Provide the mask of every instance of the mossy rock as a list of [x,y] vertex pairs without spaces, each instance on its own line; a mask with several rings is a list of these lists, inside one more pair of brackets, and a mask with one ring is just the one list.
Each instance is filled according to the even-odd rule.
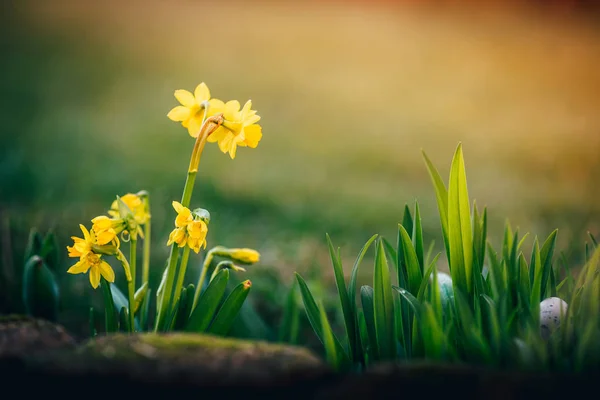
[[75,346],[75,341],[62,326],[56,324],[48,321],[20,315],[9,315],[7,316],[0,316],[0,358],[5,357],[17,357],[26,356],[54,349],[63,348],[70,348]]
[[180,394],[195,390],[204,395],[211,394],[222,396],[247,395],[260,396],[277,394],[288,397],[309,397],[319,388],[327,384],[334,375],[327,365],[305,348],[257,341],[238,340],[207,335],[180,333],[162,334],[145,333],[132,335],[122,334],[113,334],[88,340],[72,351],[53,351],[33,357],[25,357],[8,372],[15,374],[20,373],[36,377],[47,385],[58,388],[62,385],[89,385],[93,387],[102,386],[104,390],[141,392],[145,394]]

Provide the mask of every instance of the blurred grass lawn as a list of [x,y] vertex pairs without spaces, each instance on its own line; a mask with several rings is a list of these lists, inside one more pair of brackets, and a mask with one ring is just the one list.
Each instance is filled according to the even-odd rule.
[[[457,142],[464,142],[470,196],[490,208],[490,233],[497,244],[506,217],[513,225],[544,237],[557,226],[561,247],[581,250],[586,230],[598,231],[600,151],[600,30],[587,20],[520,12],[435,11],[423,9],[329,3],[83,2],[54,1],[50,2],[17,2],[3,11],[0,72],[0,205],[21,241],[31,226],[54,227],[66,246],[68,237],[79,232],[77,226],[104,212],[116,195],[147,188],[152,195],[155,282],[167,257],[166,239],[174,218],[170,202],[180,197],[193,141],[185,130],[165,117],[176,103],[172,91],[206,82],[216,98],[251,100],[261,116],[264,136],[257,150],[241,149],[233,162],[211,145],[205,149],[192,204],[211,210],[209,244],[259,248],[264,268],[275,268],[290,283],[292,271],[318,267],[330,274],[323,233],[328,231],[349,261],[373,232],[393,238],[405,204],[420,201],[426,235],[441,246],[434,194],[419,149],[424,148],[445,177]],[[77,280],[76,293],[90,292],[83,277],[60,277],[62,282]]]

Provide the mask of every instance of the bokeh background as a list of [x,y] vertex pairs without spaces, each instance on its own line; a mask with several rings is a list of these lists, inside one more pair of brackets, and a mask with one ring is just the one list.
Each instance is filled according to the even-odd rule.
[[[193,141],[179,124],[167,120],[166,113],[177,104],[172,91],[206,82],[215,98],[251,100],[261,116],[264,136],[257,150],[240,149],[234,161],[210,144],[204,153],[192,204],[211,210],[209,244],[256,248],[262,253],[262,262],[247,273],[254,283],[251,301],[264,304],[259,311],[275,320],[285,294],[284,288],[292,282],[294,270],[307,274],[316,293],[334,290],[326,248],[325,231],[341,246],[347,269],[362,244],[375,232],[394,240],[404,205],[420,202],[426,238],[442,250],[435,196],[420,153],[423,148],[446,177],[457,142],[463,142],[471,198],[489,209],[490,242],[498,246],[506,219],[523,232],[546,237],[554,228],[559,228],[559,247],[574,264],[580,263],[587,230],[598,233],[600,218],[600,28],[597,8],[578,1],[430,2],[341,1],[219,2],[188,1],[98,2],[52,0],[2,2],[0,19],[0,202],[3,275],[0,290],[18,308],[19,273],[25,241],[31,228],[56,231],[62,247],[69,244],[79,225],[104,212],[116,195],[146,189],[152,194],[153,236],[152,284],[156,288],[167,254],[166,242],[174,216],[170,201],[180,198]],[[83,276],[70,276],[59,270],[63,299],[62,323],[73,329],[86,325],[87,307],[100,301]],[[193,258],[189,280],[195,282],[201,257]]]

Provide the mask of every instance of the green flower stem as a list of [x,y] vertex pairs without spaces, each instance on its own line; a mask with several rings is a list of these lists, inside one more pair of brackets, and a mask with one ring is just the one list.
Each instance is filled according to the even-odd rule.
[[[150,253],[150,249],[151,243],[150,239],[151,231],[151,217],[149,217],[145,224],[144,229],[143,255],[142,276],[142,286],[144,283],[149,284],[149,275]],[[150,211],[149,199],[147,195],[144,199],[146,205],[146,209]]]
[[213,249],[207,252],[205,259],[203,263],[202,271],[197,284],[193,302],[192,309],[193,311],[197,304],[202,288],[208,269],[212,260],[214,256]]
[[189,257],[190,253],[190,247],[186,246],[183,251],[181,261],[178,272],[178,276],[175,288],[173,295],[173,305],[175,306],[178,299],[179,299],[181,292],[186,271]]
[[[218,128],[223,123],[223,114],[210,117],[203,122],[200,132],[197,138],[191,155],[189,168],[183,192],[181,203],[184,207],[189,207],[200,160],[202,152],[206,143],[208,136]],[[159,300],[159,309],[154,330],[155,332],[164,325],[165,320],[171,307],[171,301],[173,297],[173,284],[175,279],[175,275],[178,255],[177,244],[173,243],[171,249],[167,270],[167,277],[164,289]]]
[[124,269],[128,286],[128,299],[130,327],[130,332],[133,332],[135,330],[133,309],[134,305],[134,284],[132,276],[131,271],[130,265],[121,250],[117,250],[116,258],[120,261]]
[[129,256],[130,263],[130,267],[134,289],[135,289],[136,276],[137,254],[137,239],[135,239],[131,238],[130,243],[130,258]]

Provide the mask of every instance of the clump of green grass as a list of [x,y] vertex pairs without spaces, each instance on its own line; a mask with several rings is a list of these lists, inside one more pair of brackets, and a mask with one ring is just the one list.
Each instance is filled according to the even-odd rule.
[[[430,159],[422,153],[435,190],[450,277],[437,269],[441,253],[433,254],[433,242],[426,250],[418,202],[412,211],[406,207],[395,245],[375,234],[368,240],[357,256],[348,285],[344,277],[340,253],[327,237],[344,323],[343,335],[340,340],[333,332],[324,309],[315,300],[303,278],[296,275],[308,319],[314,331],[324,346],[327,358],[337,369],[362,368],[381,361],[425,359],[441,362],[465,363],[504,368],[575,371],[600,367],[600,300],[600,250],[594,237],[590,234],[591,244],[586,244],[586,262],[576,278],[562,255],[559,263],[553,263],[557,233],[555,229],[543,242],[535,236],[529,257],[525,256],[524,244],[528,234],[522,236],[507,223],[501,248],[497,252],[487,238],[487,210],[479,211],[476,204],[469,199],[462,147],[459,143],[452,162],[447,187]],[[369,247],[374,247],[373,286],[363,285],[358,296],[356,285],[359,266]]]

